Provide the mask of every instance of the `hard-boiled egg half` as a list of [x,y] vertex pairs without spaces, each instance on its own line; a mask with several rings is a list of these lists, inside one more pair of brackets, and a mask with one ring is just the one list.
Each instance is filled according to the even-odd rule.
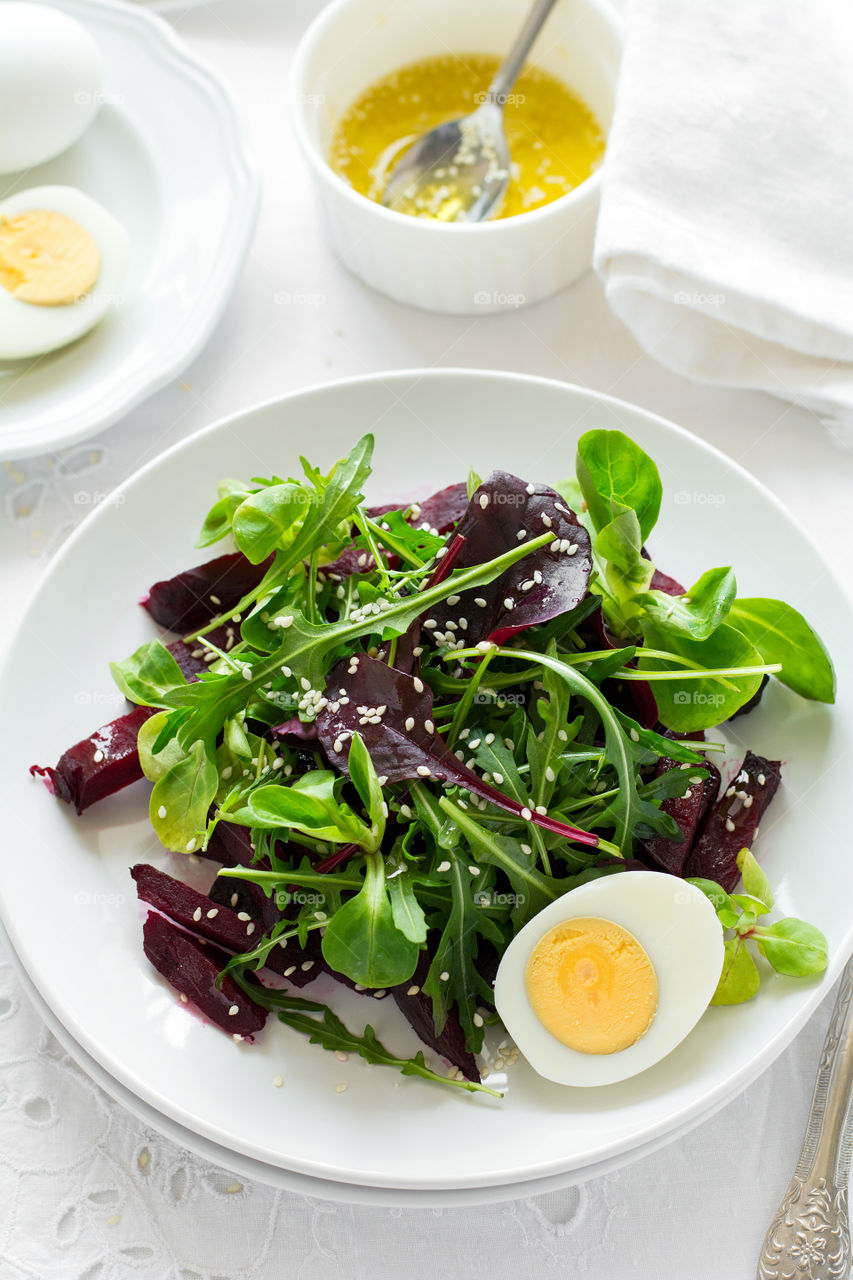
[[539,1074],[558,1083],[577,1086],[608,1085],[635,1075],[664,1058],[687,1036],[707,1007],[719,979],[723,962],[723,933],[711,902],[694,886],[661,872],[621,872],[581,885],[550,904],[521,929],[503,955],[495,985],[496,1010],[519,1049]]
[[72,342],[97,324],[109,308],[121,300],[129,252],[129,237],[120,223],[101,205],[75,188],[64,186],[43,186],[16,193],[0,203],[0,359],[17,359],[43,354]]

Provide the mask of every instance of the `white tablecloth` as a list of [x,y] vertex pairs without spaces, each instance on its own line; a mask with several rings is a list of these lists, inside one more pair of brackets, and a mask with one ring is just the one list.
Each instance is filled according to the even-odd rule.
[[[584,1273],[592,1280],[638,1277],[660,1280],[743,1280],[754,1275],[759,1244],[795,1162],[829,1009],[826,1003],[788,1051],[739,1099],[695,1132],[648,1158],[575,1189],[491,1208],[431,1211],[350,1208],[278,1192],[212,1168],[139,1125],[68,1062],[21,992],[4,957],[0,959],[0,1280],[172,1280],[210,1280],[361,1277],[418,1280],[446,1274],[493,1278]],[[215,418],[293,388],[381,369],[438,365],[511,369],[573,381],[631,400],[683,424],[737,459],[794,508],[838,572],[849,580],[849,496],[853,490],[853,458],[810,416],[763,395],[697,387],[657,367],[609,312],[593,275],[543,305],[500,317],[460,319],[418,313],[374,295],[342,270],[321,239],[307,181],[286,121],[286,76],[293,45],[319,5],[317,0],[222,0],[219,4],[169,15],[194,50],[218,67],[234,89],[264,171],[265,199],[255,244],[231,305],[207,349],[183,376],[108,432],[58,457],[8,464],[2,476],[3,627],[9,628],[56,548],[96,499],[147,459]]]

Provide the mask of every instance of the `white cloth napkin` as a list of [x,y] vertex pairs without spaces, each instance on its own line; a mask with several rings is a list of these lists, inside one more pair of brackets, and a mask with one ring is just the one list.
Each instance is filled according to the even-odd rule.
[[762,389],[813,410],[853,442],[853,6],[848,0],[760,0],[633,0],[627,12],[626,47],[612,130],[602,174],[602,196],[594,263],[610,304],[646,350],[668,368],[698,380]]

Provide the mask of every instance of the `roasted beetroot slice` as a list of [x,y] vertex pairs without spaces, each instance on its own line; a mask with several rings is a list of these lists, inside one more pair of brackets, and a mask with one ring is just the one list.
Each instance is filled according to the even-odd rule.
[[711,810],[700,830],[684,869],[684,876],[709,879],[718,883],[729,893],[733,890],[739,878],[737,855],[743,847],[751,847],[761,818],[775,795],[781,780],[781,763],[748,752],[734,781]]
[[73,804],[78,814],[100,800],[119,791],[142,777],[137,750],[137,737],[139,729],[154,712],[151,708],[135,707],[131,712],[105,725],[64,752],[55,768],[32,765],[30,774],[45,776],[54,794],[66,802]]
[[[267,1013],[240,988],[229,975],[225,978],[220,989],[216,984],[217,976],[227,963],[230,956],[217,948],[191,936],[154,911],[150,912],[143,927],[144,949],[149,961],[177,992],[185,996],[218,1027],[232,1035],[249,1036],[261,1030],[265,1024]],[[230,1010],[236,1007],[237,1012],[231,1015]]]
[[[685,783],[685,795],[663,799],[660,810],[673,818],[684,835],[681,840],[655,837],[645,842],[645,852],[661,869],[680,877],[693,845],[697,830],[704,821],[719,792],[721,777],[715,765],[706,761],[704,766],[708,771],[708,777],[700,784],[690,784],[690,777],[696,765],[684,770]],[[656,771],[656,776],[684,766],[679,762],[665,757],[660,759]]]
[[[192,683],[203,672],[209,669],[210,664],[204,659],[211,651],[199,642],[186,643],[182,640],[177,640],[165,646],[175,659],[187,681]],[[224,625],[207,634],[206,639],[223,651],[228,651],[234,644],[240,641],[239,627]]]
[[[228,867],[243,866],[247,867],[252,865],[254,854],[251,844],[249,829],[232,823],[221,821],[215,826],[205,850],[199,851],[202,856]],[[265,862],[257,864],[260,869],[269,869],[268,864]]]
[[260,582],[272,562],[273,556],[258,565],[252,564],[241,552],[219,556],[201,565],[189,569],[169,579],[156,582],[141,602],[158,624],[172,631],[187,632],[199,628],[220,614],[231,610],[242,597]]
[[217,904],[208,896],[148,864],[136,864],[131,870],[131,875],[136,882],[138,897],[186,929],[207,939],[232,952],[242,952],[253,949],[260,939],[264,929],[252,919],[240,920],[237,912],[229,906]]
[[[464,1033],[455,1010],[450,1008],[442,1034],[436,1036],[431,998],[423,993],[422,986],[426,979],[432,958],[427,952],[423,952],[411,981],[391,989],[391,993],[404,1016],[423,1043],[445,1058],[462,1072],[466,1079],[476,1082],[481,1080],[474,1056],[467,1048]],[[407,994],[414,989],[414,994]]]

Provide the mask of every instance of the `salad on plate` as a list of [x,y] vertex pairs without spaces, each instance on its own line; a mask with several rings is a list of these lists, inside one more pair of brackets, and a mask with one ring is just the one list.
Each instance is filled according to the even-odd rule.
[[[545,484],[499,471],[459,481],[415,504],[365,505],[374,440],[366,435],[326,474],[301,458],[302,476],[222,480],[198,539],[203,549],[229,538],[235,549],[152,586],[142,604],[164,632],[111,669],[132,709],[67,750],[53,768],[32,766],[77,813],[145,776],[151,825],[165,851],[209,864],[213,882],[205,893],[173,873],[175,858],[130,869],[146,913],[141,939],[147,958],[185,1003],[240,1042],[258,1036],[270,1014],[325,1048],[473,1092],[499,1093],[504,1071],[521,1052],[541,1075],[569,1085],[602,1085],[646,1069],[682,1041],[707,1007],[750,1000],[764,975],[815,976],[826,968],[826,940],[815,926],[789,916],[774,920],[771,886],[753,851],[760,823],[782,782],[782,764],[752,752],[732,761],[714,729],[755,706],[773,677],[802,697],[831,704],[836,692],[832,663],[819,637],[796,609],[780,600],[739,596],[733,567],[710,568],[688,589],[656,567],[648,548],[663,496],[658,468],[636,443],[619,431],[591,430],[579,439],[574,477]],[[393,999],[432,1056],[399,1057],[378,1040],[369,1023],[354,1031],[323,1001],[297,994],[321,976],[374,998]],[[491,1026],[502,1040],[497,1055],[481,1056]]]

